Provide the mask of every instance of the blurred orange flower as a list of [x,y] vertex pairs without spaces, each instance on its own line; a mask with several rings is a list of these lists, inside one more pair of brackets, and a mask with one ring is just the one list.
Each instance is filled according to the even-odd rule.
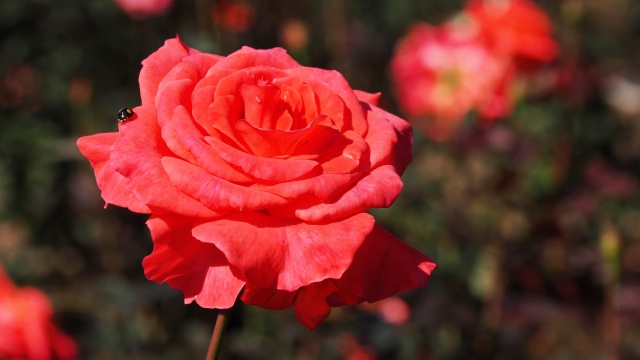
[[284,47],[292,51],[299,51],[303,49],[307,44],[309,39],[307,27],[305,23],[301,20],[297,19],[292,19],[287,21],[281,26],[280,33],[280,40]]
[[0,358],[8,360],[67,360],[76,359],[78,351],[76,345],[72,339],[55,327],[52,321],[53,312],[47,297],[37,289],[27,287],[23,288],[16,288],[0,267]]

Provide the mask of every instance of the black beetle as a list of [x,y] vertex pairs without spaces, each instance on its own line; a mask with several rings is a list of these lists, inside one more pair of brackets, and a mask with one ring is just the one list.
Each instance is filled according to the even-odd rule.
[[133,116],[134,114],[133,110],[127,107],[124,107],[119,110],[117,117],[119,123],[124,123],[125,120]]

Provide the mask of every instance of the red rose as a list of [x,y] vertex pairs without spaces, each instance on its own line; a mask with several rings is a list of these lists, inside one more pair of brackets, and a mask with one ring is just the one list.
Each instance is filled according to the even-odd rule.
[[77,358],[77,348],[73,340],[59,330],[52,322],[53,311],[46,296],[38,290],[33,288],[16,288],[6,276],[0,267],[0,358],[8,360],[69,360]]
[[395,84],[398,102],[404,111],[415,120],[416,124],[434,140],[447,140],[459,127],[461,122],[468,112],[476,111],[482,120],[489,121],[505,116],[510,112],[513,100],[511,85],[513,74],[511,59],[495,53],[464,24],[450,23],[436,28],[423,22],[413,26],[408,33],[399,43],[391,63],[391,73]]
[[120,126],[120,131],[81,138],[77,145],[92,164],[105,202],[152,215],[148,223],[154,243],[154,252],[142,261],[147,278],[183,290],[187,304],[194,301],[206,308],[231,308],[241,290],[243,302],[271,309],[281,309],[293,306],[299,321],[313,329],[329,314],[329,307],[377,300],[424,285],[436,264],[376,225],[372,216],[362,212],[370,208],[390,206],[403,186],[399,176],[410,162],[411,132],[409,124],[375,106],[378,96],[353,90],[338,72],[300,66],[281,49],[259,50],[244,48],[226,57],[200,53],[173,39],[144,61],[140,77],[142,105],[134,109],[135,114]]

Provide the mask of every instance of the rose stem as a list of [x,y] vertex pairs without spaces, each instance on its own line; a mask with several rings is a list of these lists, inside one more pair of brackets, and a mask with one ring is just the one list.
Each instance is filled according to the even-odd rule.
[[213,332],[210,344],[207,353],[206,360],[217,360],[220,352],[222,339],[230,313],[231,309],[219,309]]

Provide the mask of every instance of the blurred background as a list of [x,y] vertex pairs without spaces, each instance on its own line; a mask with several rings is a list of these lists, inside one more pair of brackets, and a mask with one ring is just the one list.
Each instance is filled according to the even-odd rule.
[[[428,286],[375,304],[335,309],[319,328],[311,332],[297,322],[292,311],[269,311],[241,304],[234,309],[223,347],[222,359],[640,359],[640,89],[640,2],[633,0],[548,0],[536,2],[553,22],[552,36],[559,46],[558,56],[529,74],[510,114],[480,127],[469,114],[451,138],[438,142],[415,129],[414,160],[404,176],[405,188],[392,208],[371,211],[383,226],[439,263]],[[303,65],[339,70],[355,89],[382,93],[381,107],[414,122],[398,105],[389,69],[395,47],[416,21],[439,25],[460,12],[465,0],[246,0],[242,1],[0,0],[0,263],[17,284],[39,287],[52,299],[57,325],[78,342],[82,359],[201,359],[205,354],[217,312],[183,304],[181,292],[145,280],[140,260],[151,252],[152,244],[143,216],[112,206],[105,209],[90,166],[74,145],[79,136],[117,130],[116,111],[140,104],[137,80],[141,61],[177,33],[190,48],[225,55],[245,45],[257,48],[283,47]]]

